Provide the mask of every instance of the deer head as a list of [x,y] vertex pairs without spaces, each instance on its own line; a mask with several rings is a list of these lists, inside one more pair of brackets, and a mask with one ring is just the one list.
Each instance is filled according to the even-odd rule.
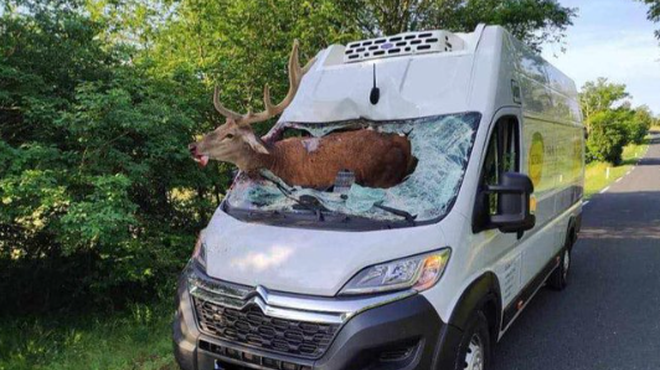
[[236,165],[242,170],[250,170],[255,158],[260,155],[269,155],[268,146],[256,136],[251,126],[255,123],[265,121],[283,112],[285,108],[289,106],[295,96],[303,76],[313,65],[315,58],[309,61],[304,68],[300,68],[298,51],[299,45],[295,39],[288,64],[289,89],[285,98],[279,104],[274,105],[271,100],[269,87],[266,83],[264,90],[264,111],[256,113],[249,111],[245,114],[239,114],[224,107],[219,100],[219,88],[215,88],[213,101],[215,109],[222,115],[226,117],[226,122],[210,133],[206,134],[202,139],[189,145],[189,149],[195,160],[203,166],[211,159],[232,163]]

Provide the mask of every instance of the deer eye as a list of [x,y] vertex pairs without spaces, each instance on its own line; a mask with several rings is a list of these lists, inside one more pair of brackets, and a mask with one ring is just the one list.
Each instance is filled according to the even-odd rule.
[[234,137],[234,135],[232,134],[226,134],[225,137],[225,139],[233,139]]

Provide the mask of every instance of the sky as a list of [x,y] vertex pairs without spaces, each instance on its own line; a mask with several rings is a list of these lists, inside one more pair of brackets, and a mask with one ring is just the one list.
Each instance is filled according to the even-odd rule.
[[562,5],[579,9],[578,16],[574,21],[574,25],[567,30],[566,52],[562,54],[561,45],[545,45],[543,52],[544,58],[575,80],[579,90],[585,82],[594,80],[600,77],[606,77],[613,82],[626,84],[634,106],[648,105],[656,115],[660,113],[660,41],[654,37],[654,29],[660,29],[660,23],[654,24],[646,19],[647,5],[634,0],[559,0]]

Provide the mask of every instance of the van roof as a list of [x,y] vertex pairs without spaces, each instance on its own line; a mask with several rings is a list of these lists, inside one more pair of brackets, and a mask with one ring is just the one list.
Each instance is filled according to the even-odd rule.
[[[280,118],[280,122],[316,123],[341,121],[360,118],[382,121],[475,111],[487,116],[500,106],[521,104],[521,97],[513,98],[512,81],[516,81],[522,93],[523,106],[541,107],[539,114],[555,114],[549,111],[553,105],[561,105],[566,122],[581,122],[577,98],[577,92],[573,81],[513,37],[503,27],[479,25],[473,33],[453,33],[442,30],[407,33],[352,42],[347,45],[332,45],[318,53],[316,63],[304,77],[294,100]],[[375,105],[369,100],[373,86],[379,87],[380,99]],[[539,88],[548,94],[539,94]]]

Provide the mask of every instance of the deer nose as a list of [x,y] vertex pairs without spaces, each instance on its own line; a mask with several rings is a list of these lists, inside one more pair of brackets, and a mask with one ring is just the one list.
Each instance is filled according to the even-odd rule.
[[192,143],[188,145],[188,148],[190,152],[193,156],[195,156],[197,151],[197,145],[196,143]]

